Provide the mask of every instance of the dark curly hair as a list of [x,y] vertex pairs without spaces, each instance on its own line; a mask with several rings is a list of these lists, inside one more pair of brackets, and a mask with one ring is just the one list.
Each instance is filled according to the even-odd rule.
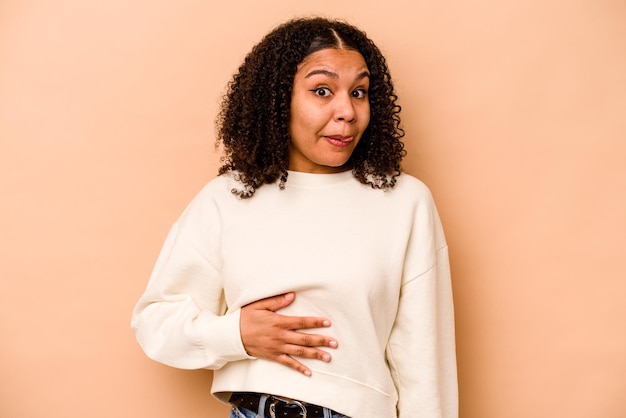
[[244,185],[241,190],[234,189],[233,193],[243,198],[251,197],[260,186],[280,180],[279,185],[282,190],[287,180],[290,135],[288,129],[293,81],[299,64],[309,55],[317,51],[330,48],[355,50],[363,56],[370,73],[370,85],[368,91],[370,106],[370,123],[347,163],[356,179],[377,189],[393,188],[400,173],[400,163],[405,154],[404,145],[401,140],[405,133],[400,126],[400,109],[385,58],[377,47],[364,32],[344,22],[322,18],[302,18],[289,21],[277,27],[262,39],[247,56],[228,86],[228,90],[221,103],[221,110],[216,121],[217,131],[217,147],[222,146],[224,151],[219,174],[236,171],[236,178]]

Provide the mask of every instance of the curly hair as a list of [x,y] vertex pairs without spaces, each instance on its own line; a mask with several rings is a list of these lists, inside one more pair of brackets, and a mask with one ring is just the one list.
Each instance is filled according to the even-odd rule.
[[279,188],[284,189],[288,174],[290,134],[288,130],[292,89],[295,75],[299,64],[309,55],[320,50],[329,48],[355,50],[363,56],[370,73],[370,83],[368,94],[370,105],[370,122],[361,139],[347,163],[356,179],[377,189],[388,189],[393,188],[400,173],[400,162],[406,153],[401,138],[405,135],[400,125],[400,110],[386,60],[378,48],[364,32],[351,25],[341,21],[322,18],[300,18],[283,23],[268,34],[251,50],[229,84],[216,121],[217,133],[216,147],[222,146],[224,153],[219,173],[235,172],[236,179],[244,185],[240,190],[234,189],[233,193],[242,198],[250,198],[259,187],[279,181]]

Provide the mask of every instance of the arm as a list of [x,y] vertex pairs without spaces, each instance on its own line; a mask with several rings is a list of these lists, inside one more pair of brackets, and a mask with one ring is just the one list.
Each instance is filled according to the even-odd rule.
[[321,346],[333,348],[337,346],[336,341],[324,336],[303,333],[298,330],[331,326],[329,319],[314,317],[289,317],[274,313],[293,302],[295,295],[291,293],[260,300],[226,314],[219,253],[220,231],[219,212],[213,201],[202,197],[202,192],[188,207],[170,232],[162,249],[146,290],[135,307],[131,324],[140,345],[150,358],[173,367],[189,369],[202,368],[218,369],[230,361],[257,358],[263,358],[278,362],[308,375],[311,371],[293,357],[312,358],[330,362],[330,355],[316,347]]
[[439,217],[430,192],[424,189],[415,210],[411,224],[411,234],[406,251],[402,286],[400,292],[396,317],[387,347],[387,358],[398,393],[398,418],[409,418],[417,413],[423,418],[458,418],[458,400],[453,299],[447,245]]
[[191,244],[191,239],[180,229],[185,227],[177,222],[170,232],[162,249],[146,290],[139,300],[133,313],[131,326],[141,347],[150,358],[171,366],[185,369],[208,368],[216,369],[223,366],[226,362],[248,358],[239,334],[240,310],[225,315],[221,278],[218,270],[198,248]]
[[452,293],[448,263],[447,246],[437,251],[437,260],[431,269],[402,286],[398,313],[387,350],[388,359],[399,395],[398,408],[398,418],[411,418],[418,410],[421,417],[430,418],[458,418],[458,398]]

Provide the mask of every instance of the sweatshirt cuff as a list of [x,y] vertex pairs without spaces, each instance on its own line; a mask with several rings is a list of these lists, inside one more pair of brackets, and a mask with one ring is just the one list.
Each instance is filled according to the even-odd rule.
[[[200,320],[213,322],[212,327],[212,331],[209,335],[205,334],[205,341],[206,354],[212,363],[224,364],[228,362],[247,359],[255,359],[246,352],[241,338],[240,327],[240,317],[241,309],[236,310],[216,318],[213,313],[206,311],[200,315]],[[219,358],[211,359],[216,354]]]

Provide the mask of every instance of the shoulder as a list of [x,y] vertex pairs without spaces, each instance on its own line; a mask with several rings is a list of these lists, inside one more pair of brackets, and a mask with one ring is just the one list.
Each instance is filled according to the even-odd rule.
[[225,173],[227,174],[220,175],[209,180],[199,191],[198,195],[218,195],[226,191],[230,192],[230,188],[237,184],[233,173]]
[[402,172],[397,181],[392,191],[394,193],[401,196],[411,196],[419,200],[427,199],[428,200],[432,200],[432,195],[430,190],[427,185],[417,178],[409,174]]
[[224,174],[216,177],[208,181],[196,194],[189,202],[186,207],[181,216],[181,221],[190,218],[195,219],[210,216],[214,216],[220,212],[219,207],[230,200],[237,201],[237,197],[230,191],[236,186],[236,182],[231,174]]
[[205,200],[220,201],[225,199],[232,200],[238,200],[237,196],[233,194],[233,189],[237,189],[242,187],[242,183],[237,180],[236,173],[229,172],[218,176],[208,181],[197,193],[190,204],[194,204]]
[[437,207],[432,194],[427,185],[415,177],[405,173],[402,173],[397,182],[398,190],[402,195],[405,202],[412,207],[413,213],[413,219],[415,230],[414,238],[419,237],[428,241],[432,241],[437,249],[444,247],[446,244],[445,236],[443,230]]

